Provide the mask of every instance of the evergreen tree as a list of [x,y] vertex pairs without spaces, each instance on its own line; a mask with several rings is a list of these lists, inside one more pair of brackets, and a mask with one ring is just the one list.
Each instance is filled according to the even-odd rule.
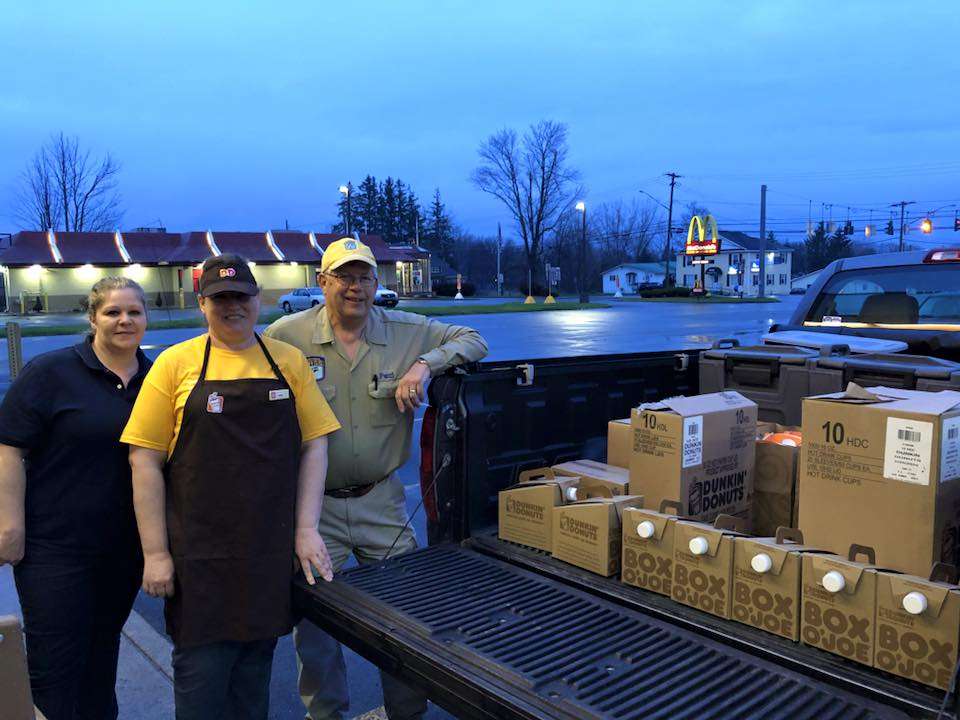
[[[331,229],[332,233],[340,235],[347,235],[347,197],[341,193],[340,200],[337,206],[337,211],[338,221]],[[356,220],[356,211],[354,207],[351,207],[351,231],[359,229]],[[353,192],[353,185],[348,181],[347,186],[351,195]],[[355,200],[351,196],[351,203]]]
[[388,176],[380,188],[381,200],[380,225],[380,233],[387,244],[393,244],[397,242],[397,204],[396,185],[392,178]]
[[379,220],[380,204],[380,197],[376,179],[368,174],[361,183],[356,194],[352,197],[353,224],[355,229],[366,234],[379,234],[380,230]]
[[429,249],[440,257],[453,267],[455,262],[454,252],[453,224],[441,199],[440,192],[437,187],[426,220],[426,229],[425,238]]

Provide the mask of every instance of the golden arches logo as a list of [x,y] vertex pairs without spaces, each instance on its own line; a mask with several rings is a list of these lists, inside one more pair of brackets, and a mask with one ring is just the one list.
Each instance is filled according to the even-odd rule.
[[716,222],[712,215],[700,216],[695,214],[691,219],[688,229],[685,251],[686,255],[713,255],[719,253],[720,243]]

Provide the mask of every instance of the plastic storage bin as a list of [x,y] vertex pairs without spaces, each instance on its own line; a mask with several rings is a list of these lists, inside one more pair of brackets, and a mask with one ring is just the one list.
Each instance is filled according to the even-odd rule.
[[816,351],[803,347],[766,345],[741,347],[736,340],[725,339],[715,342],[713,348],[702,351],[699,365],[701,394],[730,390],[740,392],[758,405],[758,420],[784,425],[800,425],[802,400],[810,394],[809,381],[809,366],[819,355]]
[[843,391],[850,381],[864,387],[881,386],[913,390],[936,391],[948,389],[960,391],[960,363],[933,357],[918,355],[870,353],[859,355],[838,354],[834,353],[817,357],[810,367],[810,395],[816,395]]

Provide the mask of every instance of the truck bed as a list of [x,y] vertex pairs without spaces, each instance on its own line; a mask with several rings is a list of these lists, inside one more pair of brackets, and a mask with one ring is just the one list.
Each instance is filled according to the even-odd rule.
[[362,655],[428,693],[435,702],[459,718],[598,718],[635,719],[672,718],[891,718],[934,717],[943,694],[869,670],[817,650],[778,639],[732,622],[720,620],[661,598],[585,572],[538,552],[480,535],[459,546],[448,542],[380,563],[348,570],[335,581],[310,587],[300,581],[294,592],[300,612]]

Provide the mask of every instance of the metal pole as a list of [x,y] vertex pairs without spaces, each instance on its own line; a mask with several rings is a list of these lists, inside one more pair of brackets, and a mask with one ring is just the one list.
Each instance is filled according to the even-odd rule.
[[586,237],[586,206],[583,210],[580,256],[580,292],[579,303],[584,304],[589,302],[589,297],[586,286]]
[[351,234],[351,226],[352,222],[351,211],[351,189],[348,183],[347,188],[346,198],[347,204],[346,227],[348,237]]
[[21,336],[21,327],[19,323],[11,322],[7,322],[6,327],[9,373],[11,381],[16,378],[23,366]]
[[766,221],[766,196],[767,186],[762,183],[761,188],[760,221],[760,231],[761,241],[760,246],[761,250],[760,265],[760,273],[759,296],[764,298],[766,289],[766,269],[767,255],[765,223]]
[[667,234],[665,248],[665,265],[664,286],[669,285],[669,264],[671,256],[672,234],[672,214],[675,184],[677,179],[683,176],[670,172],[665,174],[671,179],[670,184],[670,195],[668,209],[668,221]]
[[502,236],[501,225],[502,224],[498,223],[497,250],[497,282],[498,296],[502,297],[503,293],[502,281],[501,264]]

